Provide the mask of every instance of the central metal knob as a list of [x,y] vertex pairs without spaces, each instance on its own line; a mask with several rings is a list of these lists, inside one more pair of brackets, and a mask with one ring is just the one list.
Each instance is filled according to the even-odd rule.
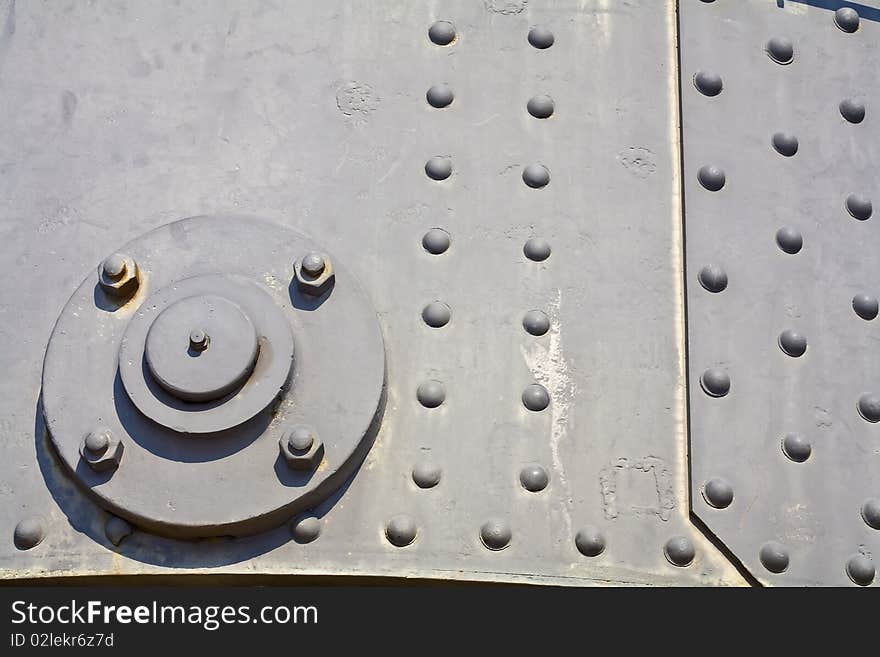
[[146,338],[145,357],[149,372],[156,383],[179,399],[191,402],[205,402],[219,399],[241,386],[253,370],[258,353],[258,342],[256,332],[250,319],[238,305],[220,296],[202,295],[185,298],[174,303],[160,313],[151,326]]

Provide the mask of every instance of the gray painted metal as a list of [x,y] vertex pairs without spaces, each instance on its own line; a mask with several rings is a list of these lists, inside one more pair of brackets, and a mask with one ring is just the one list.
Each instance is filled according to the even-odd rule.
[[[681,64],[686,221],[692,501],[694,512],[756,579],[765,584],[814,585],[869,584],[872,559],[880,552],[880,534],[863,516],[880,487],[880,425],[871,421],[872,395],[878,393],[878,327],[872,307],[880,288],[880,269],[874,248],[880,236],[868,199],[877,198],[880,151],[875,111],[880,105],[876,72],[880,66],[880,12],[863,4],[857,30],[839,29],[833,9],[853,3],[821,2],[700,2],[681,2]],[[725,172],[725,183],[715,192],[698,174],[707,164]],[[847,121],[840,102],[851,98],[865,107],[863,121]],[[712,74],[724,82],[720,93],[701,93],[701,82]],[[713,285],[719,276],[700,273],[707,264],[724,273],[725,285]],[[791,63],[781,65],[788,57],[779,43],[792,44]]]
[[[741,585],[755,580],[770,583],[865,581],[870,570],[867,554],[816,566],[780,527],[802,513],[806,495],[786,498],[776,471],[761,477],[753,459],[761,439],[757,401],[742,402],[750,368],[757,400],[784,390],[773,409],[800,404],[778,371],[812,363],[822,344],[836,341],[833,397],[848,397],[846,425],[834,406],[833,424],[872,431],[873,400],[847,396],[841,381],[877,370],[867,353],[876,303],[866,249],[870,219],[837,218],[820,261],[809,226],[795,220],[825,199],[835,177],[858,185],[838,190],[853,216],[866,213],[872,145],[849,178],[834,155],[858,151],[848,129],[870,127],[870,89],[834,89],[831,118],[842,125],[821,129],[824,161],[812,160],[821,94],[803,91],[802,119],[788,104],[780,126],[739,118],[739,89],[755,89],[802,67],[802,36],[834,31],[818,52],[857,47],[833,72],[877,63],[865,40],[868,16],[850,33],[852,19],[798,3],[681,2],[682,76],[678,74],[677,2],[510,0],[362,3],[128,2],[82,4],[0,2],[0,85],[8,119],[0,140],[3,170],[0,257],[15,266],[0,280],[3,459],[0,514],[0,574],[4,577],[169,573],[351,575],[566,584]],[[864,294],[833,324],[793,322],[773,328],[770,355],[759,351],[737,362],[729,346],[748,333],[750,346],[777,307],[769,295],[745,295],[747,277],[825,302],[818,280]],[[837,472],[861,478],[858,527],[820,545],[857,551],[880,523],[870,472],[869,445],[859,433],[809,493],[838,492]],[[766,468],[813,468],[827,449],[804,425],[784,428],[795,437],[777,442]],[[791,204],[768,183],[794,184],[768,167],[794,167],[806,160],[826,175],[803,203]],[[240,411],[266,352],[251,346],[271,330],[283,348],[266,362],[289,375]],[[769,255],[812,264],[797,276],[751,263],[769,213],[780,208],[797,214],[769,225]],[[774,35],[792,39],[793,63],[777,65],[762,49]],[[801,25],[761,37],[756,63],[746,53],[764,20]],[[685,280],[681,189],[686,193],[688,275]],[[734,443],[709,440],[735,427],[753,429]],[[692,487],[688,478],[688,371],[690,376]],[[766,128],[757,158],[747,128]],[[786,512],[757,518],[745,501]],[[680,161],[679,100],[684,112],[684,167]],[[729,197],[742,193],[751,212],[740,212]],[[726,522],[743,522],[742,536],[729,537]],[[691,335],[685,335],[685,282]],[[708,115],[722,107],[730,124]]]

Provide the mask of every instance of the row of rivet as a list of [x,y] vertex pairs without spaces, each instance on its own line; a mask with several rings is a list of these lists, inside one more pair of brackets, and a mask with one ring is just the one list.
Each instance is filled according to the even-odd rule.
[[[734,501],[734,489],[728,481],[715,476],[704,483],[701,492],[706,504],[717,509],[727,509]],[[778,541],[769,541],[759,549],[759,561],[770,573],[782,573],[788,569],[790,559],[788,549]],[[858,552],[847,560],[845,571],[854,583],[864,586],[873,582],[875,571],[872,558]],[[711,397],[724,397],[729,393],[731,384],[729,374],[720,368],[708,368],[700,378],[701,389]],[[801,463],[809,459],[812,451],[810,442],[801,434],[789,433],[781,439],[781,451],[791,461]],[[703,288],[712,293],[720,293],[728,287],[727,273],[717,264],[709,264],[700,269],[698,279]],[[788,356],[800,358],[807,350],[806,336],[788,328],[780,334],[777,341],[781,350]],[[700,168],[697,175],[699,183],[710,192],[719,192],[726,185],[726,174],[719,166],[707,165]],[[694,85],[699,92],[708,97],[718,96],[723,88],[722,77],[713,72],[701,70],[694,75]],[[764,49],[770,58],[780,64],[792,63],[795,49],[788,39],[776,37],[768,41]],[[794,227],[786,226],[776,232],[776,243],[787,254],[797,254],[803,246],[803,237]],[[869,198],[859,194],[851,194],[845,199],[844,207],[853,218],[864,221],[870,218],[873,206]],[[857,316],[870,321],[878,316],[878,299],[862,292],[853,298],[852,306]],[[858,413],[869,422],[880,422],[880,396],[864,393],[857,402]],[[771,145],[781,156],[792,157],[797,153],[799,146],[796,136],[778,131],[771,137]],[[854,97],[839,103],[840,114],[851,123],[859,123],[865,118],[865,105]],[[840,8],[835,14],[835,23],[843,31],[851,33],[858,29],[859,15],[853,8]],[[862,504],[861,517],[869,527],[880,530],[880,500],[872,498]]]

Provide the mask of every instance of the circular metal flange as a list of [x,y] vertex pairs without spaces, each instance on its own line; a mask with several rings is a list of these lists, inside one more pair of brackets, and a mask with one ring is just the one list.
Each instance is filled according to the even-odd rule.
[[[47,348],[42,379],[42,407],[52,444],[78,484],[110,512],[149,531],[177,538],[251,534],[275,527],[326,499],[357,469],[372,444],[384,407],[385,352],[376,314],[360,285],[331,254],[337,284],[319,298],[301,293],[294,278],[294,262],[311,252],[328,253],[308,238],[282,226],[245,216],[192,217],[159,228],[125,245],[124,250],[139,266],[140,283],[136,294],[123,305],[107,304],[95,270],[81,285],[61,312]],[[315,470],[292,469],[279,449],[279,440],[296,425],[310,425],[322,439],[323,455]],[[125,447],[117,468],[95,469],[82,459],[83,440],[98,427],[104,428]]]
[[[222,431],[242,424],[270,405],[288,380],[294,351],[294,343],[289,324],[280,308],[266,292],[244,278],[214,274],[194,277],[178,281],[150,295],[137,311],[126,329],[119,352],[119,372],[127,394],[142,413],[159,424],[182,433],[201,434]],[[191,342],[193,331],[204,333],[205,348]]]

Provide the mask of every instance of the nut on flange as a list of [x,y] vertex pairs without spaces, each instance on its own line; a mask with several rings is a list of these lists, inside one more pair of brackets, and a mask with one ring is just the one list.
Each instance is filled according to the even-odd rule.
[[121,300],[131,297],[136,291],[139,285],[139,271],[136,261],[128,255],[116,253],[104,260],[98,270],[99,280],[99,285],[106,294]]
[[326,255],[314,252],[306,255],[294,263],[294,273],[298,289],[303,293],[315,297],[323,295],[332,288],[335,282],[335,275],[331,261]]
[[123,444],[107,427],[98,427],[85,435],[80,446],[80,454],[83,460],[96,472],[102,472],[114,470],[119,466],[124,448]]
[[322,460],[324,455],[324,447],[314,428],[306,425],[296,425],[284,433],[279,442],[280,451],[291,469],[311,471],[315,470]]

